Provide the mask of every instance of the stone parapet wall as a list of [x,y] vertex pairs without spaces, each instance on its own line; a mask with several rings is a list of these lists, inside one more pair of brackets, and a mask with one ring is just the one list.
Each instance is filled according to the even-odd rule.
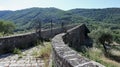
[[52,38],[56,35],[61,33],[65,32],[65,29],[67,31],[68,30],[75,27],[77,25],[71,25],[64,27],[64,29],[60,28],[56,28],[52,29],[52,33],[51,30],[45,30],[41,32],[41,35],[43,39],[47,39]]
[[34,33],[30,33],[32,34],[29,34],[17,36],[8,37],[0,38],[0,54],[13,51],[15,47],[16,48],[21,48],[19,49],[27,48],[31,46],[33,46],[33,45],[37,40],[37,35]]
[[[23,34],[15,35],[10,36],[0,37],[0,54],[1,54],[15,50],[13,49],[15,48],[22,48],[20,49],[25,48],[27,48],[33,46],[34,44],[37,40],[39,38],[38,33],[32,32],[31,33],[27,33]],[[52,34],[50,28],[49,30],[45,30],[41,32],[41,35],[43,39],[49,39],[62,32],[63,32],[61,28],[54,28],[56,29],[52,29]],[[73,25],[71,26],[67,26],[66,29],[67,30],[74,27],[75,26],[77,25]]]
[[75,51],[68,47],[64,42],[62,37],[66,34],[65,33],[61,33],[63,34],[56,35],[52,40],[53,55],[53,59],[54,65],[56,67],[106,67],[96,62],[90,60],[82,56]]

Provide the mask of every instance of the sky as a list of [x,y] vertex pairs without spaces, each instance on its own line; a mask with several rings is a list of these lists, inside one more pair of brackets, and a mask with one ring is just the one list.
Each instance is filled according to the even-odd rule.
[[88,9],[95,8],[108,8],[112,7],[110,8],[115,7],[120,8],[120,0],[0,0],[0,10],[18,10],[27,8],[36,7],[44,8],[51,7],[60,8],[58,9],[66,10],[78,8],[90,8]]

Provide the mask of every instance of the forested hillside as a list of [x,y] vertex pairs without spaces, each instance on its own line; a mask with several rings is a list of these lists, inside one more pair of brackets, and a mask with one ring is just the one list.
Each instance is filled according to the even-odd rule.
[[120,23],[120,8],[107,8],[105,9],[75,9],[68,11],[72,13],[72,14],[79,15],[85,17],[90,18],[94,20],[99,21],[110,23]]
[[75,23],[94,22],[94,21],[97,22],[110,23],[119,24],[120,22],[119,23],[120,19],[120,8],[114,8],[98,9],[74,9],[66,11],[61,10],[56,8],[28,8],[30,9],[26,9],[14,11],[0,11],[0,19],[2,20],[6,20],[14,22],[17,26],[17,29],[30,29],[34,26],[36,22],[34,20],[38,19],[42,22],[43,26],[47,26],[51,25],[48,23],[52,21],[54,24],[54,26],[56,26],[60,24],[62,22],[69,24],[70,23]]

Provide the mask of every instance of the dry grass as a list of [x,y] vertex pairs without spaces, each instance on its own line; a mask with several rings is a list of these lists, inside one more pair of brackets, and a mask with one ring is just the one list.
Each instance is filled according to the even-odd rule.
[[46,45],[42,47],[39,53],[39,57],[44,58],[49,58],[49,57],[51,53],[51,45]]
[[[50,42],[46,42],[44,43],[44,46],[39,45],[37,46],[38,49],[35,49],[35,50],[34,49],[32,55],[37,58],[49,58],[50,54],[51,54],[51,45]],[[39,49],[39,50],[38,50]]]
[[[114,66],[112,67],[120,67],[120,63],[117,62],[113,60],[109,59],[105,57],[102,57],[101,59],[103,62],[108,64],[108,65],[111,64],[112,66],[110,67]],[[109,66],[107,66],[107,67],[108,67]]]
[[111,49],[110,52],[111,54],[116,56],[120,56],[120,51],[118,50]]
[[88,57],[90,59],[100,63],[106,66],[107,67],[120,67],[120,63],[117,62],[106,57],[105,57],[103,53],[100,49],[96,48],[90,48],[92,49],[88,49],[85,53],[82,53],[82,55]]
[[[41,46],[41,45],[39,45],[37,46],[38,49],[35,50],[34,49],[32,54],[36,58],[40,58],[44,60],[45,66],[44,67],[48,67],[49,64],[50,54],[51,54],[51,45],[50,42],[44,42],[44,46],[43,45]],[[38,50],[39,49],[39,50]]]

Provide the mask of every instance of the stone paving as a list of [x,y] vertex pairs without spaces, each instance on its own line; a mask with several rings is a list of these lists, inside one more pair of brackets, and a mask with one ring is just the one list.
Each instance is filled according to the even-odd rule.
[[45,63],[43,62],[45,61],[40,58],[36,58],[32,55],[33,51],[39,49],[38,47],[34,47],[27,50],[25,50],[21,53],[24,55],[21,56],[17,54],[13,54],[7,53],[9,54],[0,55],[0,67],[44,67]]

